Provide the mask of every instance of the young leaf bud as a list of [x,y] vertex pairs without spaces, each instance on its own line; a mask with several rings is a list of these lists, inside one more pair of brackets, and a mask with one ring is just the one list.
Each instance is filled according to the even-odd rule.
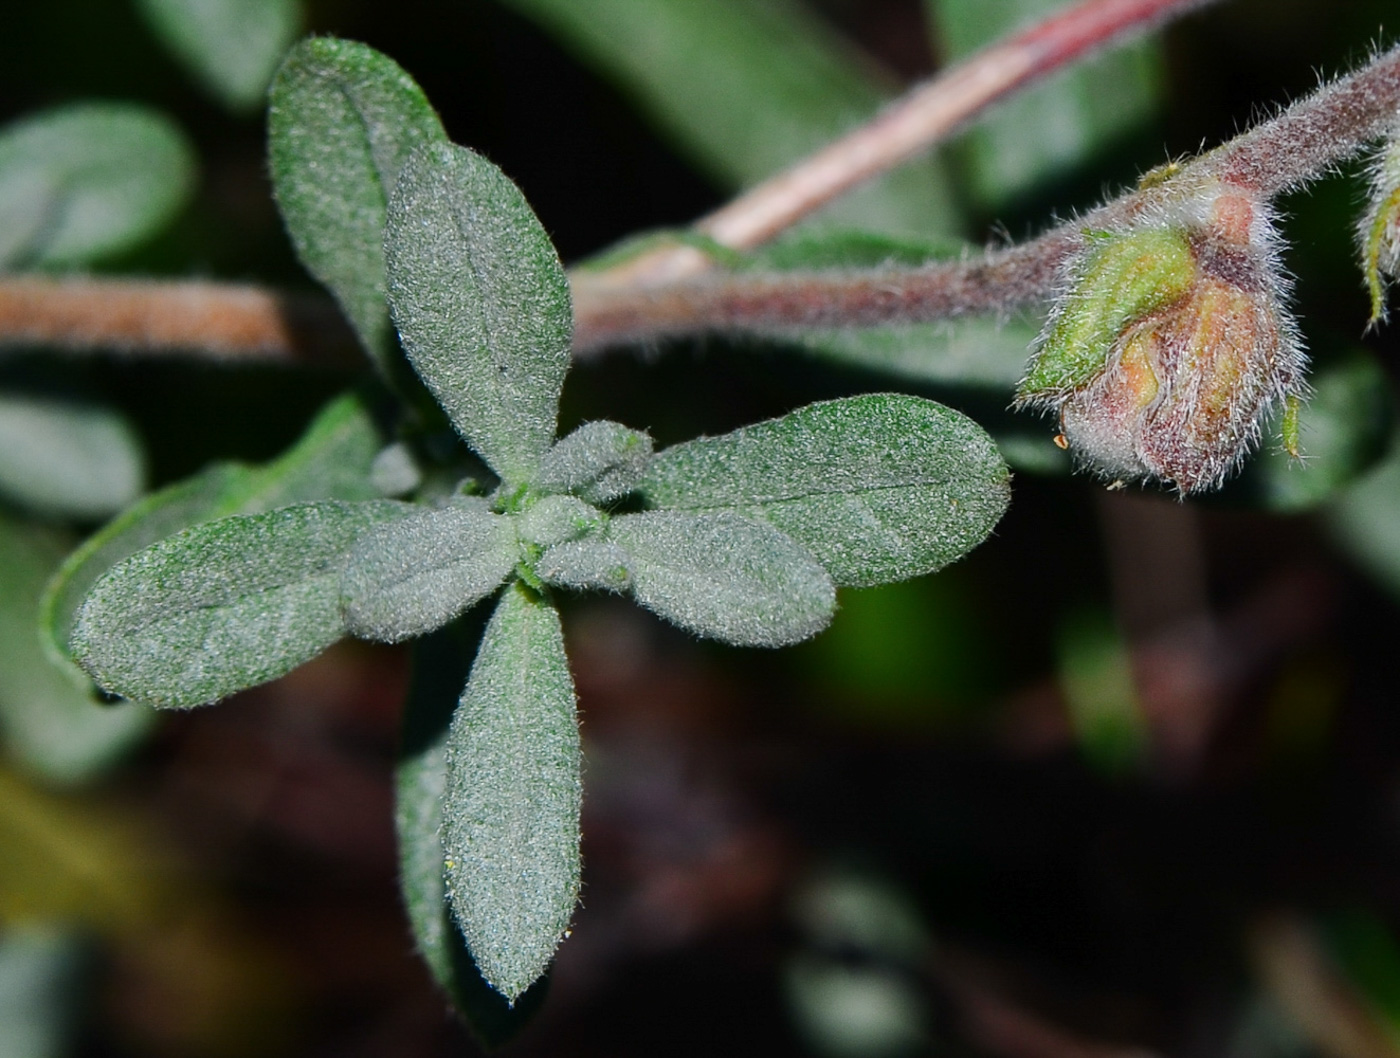
[[[1216,184],[1123,231],[1093,234],[1067,268],[1064,291],[1053,310],[1016,399],[1016,407],[1047,408],[1059,414],[1062,442],[1081,463],[1117,485],[1130,480],[1161,480],[1184,494],[1217,487],[1257,442],[1262,421],[1276,403],[1285,405],[1285,423],[1293,421],[1302,388],[1302,356],[1293,326],[1283,309],[1284,283],[1279,268],[1268,204],[1241,189]],[[1285,429],[1285,446],[1296,456],[1296,430]]]
[[1395,277],[1400,268],[1400,134],[1377,154],[1371,166],[1371,193],[1369,207],[1361,222],[1359,233],[1363,258],[1363,269],[1371,302],[1371,326],[1386,319],[1386,279]]

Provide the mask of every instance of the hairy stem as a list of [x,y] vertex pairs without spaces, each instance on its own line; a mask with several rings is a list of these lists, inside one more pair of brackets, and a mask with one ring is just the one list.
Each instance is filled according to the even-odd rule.
[[655,287],[576,286],[576,352],[585,355],[610,345],[709,331],[740,330],[757,331],[824,326],[866,326],[884,323],[930,321],[973,313],[1002,312],[1050,297],[1057,282],[1061,261],[1079,245],[1086,231],[1114,227],[1216,182],[1228,182],[1266,198],[1300,186],[1353,155],[1392,126],[1400,109],[1400,50],[1384,52],[1360,70],[1329,85],[1279,115],[1148,186],[1114,200],[1027,243],[954,262],[911,269],[758,275],[752,273],[699,276]]
[[365,361],[354,336],[334,303],[329,298],[286,294],[252,286],[194,281],[168,282],[114,279],[19,276],[0,278],[0,346],[38,346],[78,351],[92,349],[144,353],[197,353],[209,359],[235,361],[278,361],[339,368],[364,367]]
[[[744,250],[762,244],[857,186],[899,165],[958,131],[994,103],[1087,55],[1216,0],[1081,0],[1022,31],[981,50],[906,93],[866,123],[754,187],[695,224],[696,231],[727,247]],[[645,285],[673,281],[705,271],[710,259],[693,247],[665,247],[585,278],[588,284]]]

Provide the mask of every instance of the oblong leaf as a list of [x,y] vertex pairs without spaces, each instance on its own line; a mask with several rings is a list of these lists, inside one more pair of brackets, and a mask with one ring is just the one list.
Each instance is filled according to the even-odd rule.
[[445,856],[442,843],[443,801],[447,788],[447,735],[470,659],[466,646],[474,648],[485,619],[468,635],[456,624],[414,644],[412,677],[403,712],[403,728],[395,779],[395,820],[399,851],[399,882],[409,923],[419,952],[437,982],[453,1002],[483,1046],[492,1049],[516,1034],[539,1008],[547,989],[548,977],[542,978],[513,1004],[483,980],[450,909],[444,875]]
[[40,609],[40,619],[48,652],[56,661],[68,660],[68,645],[77,608],[98,578],[119,561],[164,538],[193,525],[237,514],[260,513],[294,503],[325,499],[356,501],[377,498],[378,492],[371,480],[371,468],[382,443],[380,432],[362,398],[351,391],[326,404],[297,443],[268,465],[214,464],[194,476],[149,495],[87,539],[62,565],[46,587]]
[[686,510],[735,510],[768,520],[815,555],[839,585],[867,586],[929,573],[960,557],[987,537],[1009,502],[1009,473],[991,438],[970,418],[934,402],[903,394],[872,394],[813,404],[783,417],[663,450],[652,460],[640,490],[650,506]]
[[145,488],[145,459],[141,441],[129,420],[116,410],[105,406],[9,393],[0,394],[0,491],[34,511],[85,520],[105,518],[136,500]]
[[82,103],[47,110],[0,129],[0,269],[24,266],[78,264],[131,247],[158,231],[182,207],[194,185],[195,155],[185,135],[164,115],[136,104]]
[[250,110],[260,105],[278,62],[296,35],[304,18],[299,0],[138,0],[138,6],[151,27],[166,45],[213,94],[233,110]]
[[340,582],[345,563],[359,536],[372,526],[405,516],[413,508],[390,500],[354,504],[329,501],[281,508],[265,514],[226,518],[187,529],[129,557],[97,581],[78,612],[71,639],[72,656],[109,692],[160,706],[183,708],[212,702],[242,689],[274,679],[315,656],[346,633],[340,605]]
[[631,591],[640,604],[689,631],[736,645],[773,647],[799,642],[827,626],[835,609],[835,588],[829,575],[805,548],[767,523],[730,511],[703,512],[654,511],[614,518],[606,538],[626,555]]
[[545,454],[540,467],[539,485],[546,492],[571,492],[592,504],[607,504],[625,495],[635,488],[653,451],[652,439],[646,434],[614,422],[601,420],[585,423],[560,440]]
[[439,628],[499,586],[514,568],[520,555],[515,529],[509,518],[492,512],[483,505],[455,504],[441,509],[419,508],[415,513],[365,532],[350,556],[342,582],[342,604],[350,634],[381,641],[396,642]]
[[569,925],[579,890],[580,751],[573,684],[568,668],[558,616],[554,608],[517,582],[504,593],[491,619],[449,731],[447,747],[447,783],[442,832],[449,898],[479,970],[490,984],[513,1003],[544,971]]
[[518,189],[495,166],[468,149],[444,144],[419,148],[406,163],[390,205],[384,236],[392,316],[414,367],[467,441],[509,485],[531,483],[555,435],[557,404],[570,356],[572,313],[568,283],[552,243]]
[[368,350],[385,369],[393,350],[386,296],[383,241],[386,206],[405,161],[419,144],[447,140],[437,115],[414,80],[392,60],[364,44],[332,38],[312,38],[295,46],[279,70],[271,90],[268,115],[269,159],[276,199],[296,250],[304,266],[334,294]]

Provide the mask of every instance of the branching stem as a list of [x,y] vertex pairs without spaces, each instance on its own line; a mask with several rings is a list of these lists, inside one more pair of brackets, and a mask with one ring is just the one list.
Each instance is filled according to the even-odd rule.
[[1400,50],[1384,52],[1360,70],[1325,87],[1277,116],[1192,162],[1170,176],[1110,202],[1027,243],[954,262],[913,269],[808,273],[702,275],[657,287],[604,288],[590,285],[576,289],[576,351],[584,355],[610,345],[709,331],[754,330],[930,321],[974,313],[1001,312],[1051,296],[1064,258],[1078,246],[1085,231],[1113,228],[1214,182],[1227,182],[1266,198],[1303,185],[1348,158],[1393,127],[1400,112]]

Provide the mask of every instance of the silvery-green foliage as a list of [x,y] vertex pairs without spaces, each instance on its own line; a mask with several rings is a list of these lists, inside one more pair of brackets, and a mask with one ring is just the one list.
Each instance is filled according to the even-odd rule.
[[96,582],[77,614],[70,645],[74,658],[108,691],[161,707],[181,708],[210,703],[241,689],[276,678],[315,656],[346,633],[340,602],[340,582],[345,563],[360,535],[374,525],[404,517],[413,508],[393,501],[350,503],[330,501],[285,507],[265,514],[226,518],[187,529],[125,559]]
[[600,537],[561,542],[547,550],[535,565],[536,572],[545,583],[576,591],[600,590],[624,593],[631,585],[630,557],[617,543]]
[[604,524],[604,516],[594,507],[573,496],[555,494],[541,498],[517,517],[517,529],[522,542],[542,549],[599,530]]
[[412,364],[469,444],[512,489],[535,480],[542,456],[554,441],[558,399],[571,354],[572,314],[568,283],[552,243],[518,189],[495,166],[466,148],[440,144],[417,149],[404,167],[389,209],[384,241],[392,315]]
[[207,88],[233,110],[248,110],[259,106],[281,56],[298,32],[303,16],[300,0],[138,0],[138,6],[157,35]]
[[504,592],[489,623],[450,729],[447,744],[447,791],[444,806],[442,838],[450,902],[482,976],[512,1003],[541,975],[567,929],[579,891],[580,752],[573,683],[568,668],[558,616],[553,607],[518,582]]
[[332,401],[320,413],[296,444],[268,465],[257,467],[225,463],[211,465],[195,476],[148,495],[89,538],[66,559],[45,590],[39,613],[45,643],[54,661],[67,662],[69,640],[77,609],[94,583],[112,566],[155,542],[196,524],[232,515],[262,513],[287,504],[325,499],[360,501],[380,496],[370,479],[371,465],[381,444],[380,433],[361,397],[351,392]]
[[141,442],[129,420],[117,411],[98,405],[11,393],[0,394],[0,493],[39,513],[89,520],[108,517],[135,501],[145,488],[145,460]]
[[958,558],[981,542],[1003,514],[1009,499],[1009,473],[993,442],[974,421],[933,401],[901,394],[872,394],[813,404],[785,416],[713,438],[703,438],[663,450],[651,461],[640,490],[651,507],[697,511],[737,511],[769,521],[816,556],[839,585],[868,586],[929,573]]
[[437,629],[500,586],[516,565],[520,549],[511,518],[491,512],[482,502],[458,502],[442,508],[416,508],[406,517],[369,529],[357,543],[348,560],[341,584],[342,601],[348,630],[356,636],[395,643]]
[[276,199],[297,252],[306,268],[331,290],[379,366],[385,369],[394,351],[387,306],[383,240],[386,206],[406,159],[417,146],[447,139],[436,114],[414,80],[389,58],[363,44],[332,38],[311,38],[294,47],[278,72],[271,90],[268,116],[270,165]]
[[831,578],[808,550],[767,523],[728,510],[705,512],[653,511],[613,518],[606,537],[625,556],[631,592],[637,602],[670,621],[697,634],[736,645],[774,647],[800,642],[827,626],[835,610],[835,590]]
[[0,270],[24,267],[79,264],[132,247],[162,228],[184,204],[193,188],[196,166],[193,152],[185,136],[167,117],[139,105],[106,102],[73,104],[47,110],[15,122],[0,130]]
[[546,453],[541,462],[538,484],[544,491],[572,493],[594,505],[605,505],[620,498],[637,487],[654,447],[648,434],[613,422],[600,420],[585,423],[560,440]]

